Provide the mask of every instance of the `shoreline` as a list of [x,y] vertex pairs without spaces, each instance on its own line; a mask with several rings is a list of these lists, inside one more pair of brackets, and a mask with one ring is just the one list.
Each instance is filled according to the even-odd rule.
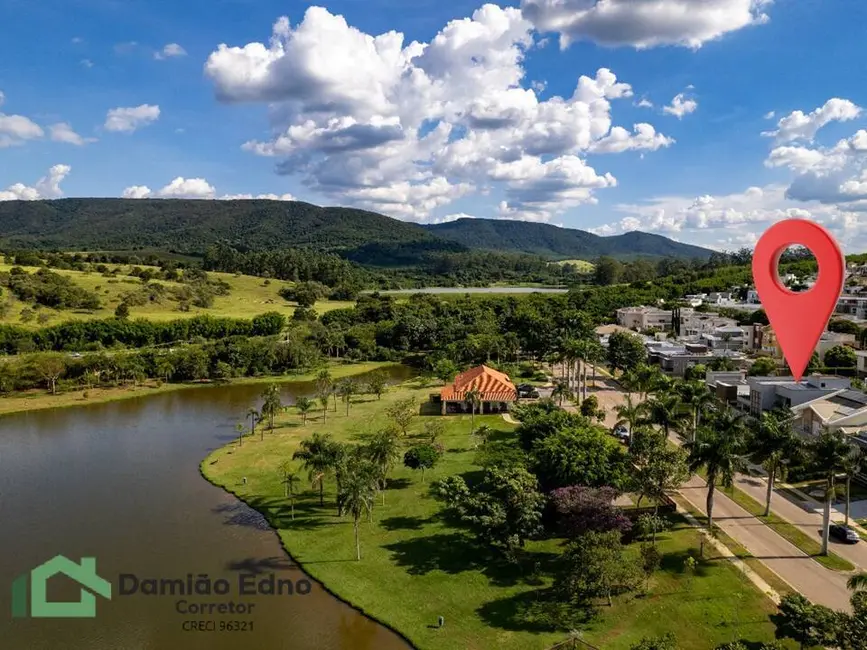
[[313,581],[324,591],[334,598],[370,620],[388,630],[402,640],[407,646],[409,650],[419,650],[403,632],[335,592],[321,579],[313,574],[308,568],[294,557],[276,528],[272,524],[267,514],[249,503],[234,490],[225,485],[218,483],[207,474],[206,467],[210,465],[209,461],[216,453],[234,443],[230,442],[225,445],[210,452],[199,464],[199,473],[208,483],[230,495],[238,501],[257,513],[267,522],[270,532],[275,535],[280,546],[288,559],[304,573],[309,579]]
[[[155,380],[150,380],[136,387],[83,388],[52,395],[45,390],[27,391],[0,398],[0,416],[39,410],[70,408],[125,400],[184,390],[222,386],[274,383],[281,384],[314,380],[321,367],[311,371],[295,375],[273,375],[258,377],[243,377],[221,382],[206,381],[187,383],[163,383],[158,386]],[[396,362],[365,362],[345,364],[329,364],[322,367],[329,369],[334,378],[342,378],[403,364]],[[85,391],[89,392],[89,398],[82,397]]]

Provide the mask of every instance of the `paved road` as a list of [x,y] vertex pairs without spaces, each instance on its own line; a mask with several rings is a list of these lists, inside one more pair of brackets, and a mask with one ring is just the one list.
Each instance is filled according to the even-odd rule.
[[[826,569],[723,494],[717,489],[714,499],[714,518],[715,524],[747,549],[751,554],[762,562],[799,592],[812,601],[839,610],[850,611],[849,593],[846,587],[847,575]],[[706,482],[694,475],[679,491],[687,500],[704,514],[707,494]]]
[[[780,517],[794,524],[800,529],[817,541],[821,543],[822,519],[821,509],[818,513],[811,508],[816,506],[814,502],[810,502],[811,511],[807,511],[791,501],[784,495],[775,491],[771,499],[771,510]],[[831,539],[829,549],[867,571],[867,539],[855,545],[842,544]],[[761,503],[765,504],[767,489],[767,483],[764,478],[738,475],[735,482],[736,487],[745,492]],[[832,509],[832,520],[844,521],[844,517]]]

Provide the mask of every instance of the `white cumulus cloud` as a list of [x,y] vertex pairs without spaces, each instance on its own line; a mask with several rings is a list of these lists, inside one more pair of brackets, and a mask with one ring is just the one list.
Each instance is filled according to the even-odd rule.
[[160,109],[158,105],[143,104],[136,107],[120,107],[111,109],[108,111],[104,126],[107,131],[118,132],[131,133],[156,121],[160,115]]
[[81,146],[96,141],[96,138],[87,138],[83,137],[74,131],[70,124],[63,122],[49,125],[50,136],[52,141],[59,142]]
[[521,7],[524,16],[543,32],[554,32],[560,35],[561,48],[567,47],[572,41],[589,40],[606,46],[629,46],[639,49],[671,45],[697,49],[707,42],[752,25],[764,24],[770,19],[765,10],[771,4],[770,0],[522,0]]
[[41,178],[31,187],[19,182],[10,186],[5,190],[0,191],[0,201],[52,199],[62,197],[63,192],[59,185],[71,171],[71,167],[64,164],[58,164],[51,167],[47,175]]
[[683,93],[679,93],[673,98],[671,104],[663,107],[663,111],[665,114],[669,114],[681,119],[686,115],[693,113],[698,107],[698,103],[693,99],[687,99]]
[[831,98],[822,106],[807,114],[797,109],[779,120],[776,130],[762,133],[769,137],[775,137],[777,144],[787,143],[797,140],[812,141],[818,131],[826,125],[834,121],[847,121],[852,120],[860,116],[862,109],[847,99]]
[[254,103],[268,106],[272,137],[246,142],[242,148],[254,154],[276,158],[278,174],[299,176],[304,186],[335,201],[419,221],[462,196],[500,187],[507,200],[504,213],[545,220],[571,206],[594,201],[594,191],[615,185],[613,176],[590,168],[582,158],[596,146],[601,151],[654,150],[670,142],[650,125],[636,126],[634,134],[612,129],[611,103],[634,95],[631,87],[606,68],[579,77],[571,95],[540,99],[541,88],[525,77],[524,56],[533,43],[533,25],[516,9],[486,4],[467,18],[452,20],[427,43],[407,42],[399,32],[368,35],[321,7],[310,7],[295,27],[285,17],[276,20],[268,43],[255,42],[240,46],[220,45],[208,58],[204,71],[213,83],[217,99],[225,103]]

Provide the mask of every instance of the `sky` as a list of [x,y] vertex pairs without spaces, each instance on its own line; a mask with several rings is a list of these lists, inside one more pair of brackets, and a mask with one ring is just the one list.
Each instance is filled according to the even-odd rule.
[[867,75],[867,3],[850,0],[525,0],[496,4],[451,0],[338,0],[319,5],[270,0],[0,0],[0,201],[80,197],[179,198],[267,198],[363,208],[408,221],[431,223],[466,217],[532,220],[609,235],[639,230],[724,251],[752,245],[770,224],[786,217],[809,217],[829,227],[847,253],[867,251]]

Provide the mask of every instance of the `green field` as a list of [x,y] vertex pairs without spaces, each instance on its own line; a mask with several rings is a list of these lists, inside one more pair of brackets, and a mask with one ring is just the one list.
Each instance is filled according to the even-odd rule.
[[[144,318],[161,321],[204,314],[240,318],[249,318],[268,311],[277,311],[291,318],[297,305],[280,297],[278,293],[281,287],[291,283],[272,279],[267,285],[265,279],[252,276],[210,272],[209,277],[226,281],[231,287],[229,295],[216,297],[212,308],[191,307],[188,312],[182,312],[177,309],[178,302],[166,299],[160,304],[154,303],[130,308],[130,318]],[[13,297],[9,291],[4,291],[4,298],[9,300],[11,307],[5,317],[0,318],[0,323],[16,324],[34,328],[69,320],[85,320],[112,316],[123,295],[141,286],[139,278],[123,275],[131,266],[107,265],[111,268],[119,268],[119,273],[115,278],[105,277],[101,273],[56,269],[49,269],[55,273],[69,277],[79,286],[99,294],[103,307],[96,311],[77,310],[57,310],[41,306],[36,314],[46,314],[47,318],[41,324],[35,319],[25,324],[20,320],[20,312],[26,307],[33,307]],[[319,313],[350,306],[355,303],[338,301],[320,301],[314,307]],[[168,287],[180,287],[181,283],[159,280],[154,280]],[[0,263],[0,271],[9,271],[13,266]],[[37,267],[20,267],[29,272],[36,272]],[[136,265],[143,269],[149,267]]]
[[[569,629],[555,629],[541,615],[549,604],[544,600],[562,547],[557,539],[529,543],[526,551],[531,563],[538,562],[539,571],[532,576],[504,563],[464,531],[451,527],[438,516],[441,507],[429,494],[430,483],[442,477],[479,471],[469,435],[470,416],[447,416],[443,442],[446,452],[440,465],[427,472],[424,484],[418,474],[401,466],[393,471],[383,506],[378,497],[371,522],[361,522],[361,561],[355,561],[352,521],[336,516],[334,483],[326,482],[325,508],[319,506],[318,492],[303,481],[293,520],[280,483],[279,464],[291,457],[300,440],[316,432],[329,432],[338,440],[359,442],[385,425],[384,407],[411,394],[423,403],[436,388],[407,384],[389,391],[381,400],[370,398],[355,402],[348,418],[342,404],[323,421],[321,410],[304,426],[296,413],[285,414],[261,442],[258,435],[215,451],[201,463],[204,475],[265,514],[293,558],[330,590],[373,617],[400,631],[422,650],[542,650],[565,638]],[[707,650],[737,638],[766,642],[774,637],[769,616],[776,607],[723,558],[710,557],[701,562],[694,578],[684,575],[684,558],[697,551],[698,532],[680,520],[673,530],[661,536],[659,546],[664,555],[662,567],[654,576],[648,592],[619,597],[612,608],[602,607],[600,617],[584,630],[584,639],[606,650],[626,650],[643,637],[671,631],[677,635],[680,647]],[[495,438],[507,443],[514,441],[513,427],[498,416],[477,416],[477,424],[484,423],[496,430]],[[408,443],[422,430],[425,420],[442,415],[419,415],[410,428]],[[440,614],[447,620],[443,629],[434,628]],[[634,543],[629,552],[638,553]]]

